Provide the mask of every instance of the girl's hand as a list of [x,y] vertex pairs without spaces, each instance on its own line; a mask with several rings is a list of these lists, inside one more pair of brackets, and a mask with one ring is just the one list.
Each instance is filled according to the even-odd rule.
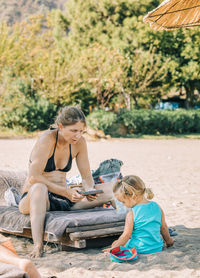
[[116,240],[112,243],[111,248],[115,248],[115,247],[119,246],[118,240]]
[[113,249],[115,247],[120,246],[118,244],[118,240],[115,240],[112,244],[110,248],[103,249],[104,254],[105,253],[109,253],[111,249]]
[[167,248],[168,247],[173,246],[174,242],[174,240],[170,237],[168,241],[166,241]]
[[103,249],[104,254],[105,253],[109,253],[111,249],[112,248],[105,248],[107,249]]
[[84,197],[85,196],[81,196],[83,195],[79,194],[77,190],[73,189],[68,189],[67,191],[68,195],[67,198],[72,202],[77,202],[81,201]]

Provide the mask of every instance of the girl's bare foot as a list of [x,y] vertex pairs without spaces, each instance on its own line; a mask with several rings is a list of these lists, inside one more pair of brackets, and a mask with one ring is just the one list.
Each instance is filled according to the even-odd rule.
[[21,259],[19,263],[19,268],[23,270],[24,272],[29,273],[27,274],[31,277],[29,278],[41,278],[41,277],[34,264],[29,260],[25,259]]

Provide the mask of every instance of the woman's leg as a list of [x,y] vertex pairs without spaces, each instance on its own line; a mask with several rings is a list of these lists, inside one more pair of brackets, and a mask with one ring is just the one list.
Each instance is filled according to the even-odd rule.
[[95,189],[100,189],[104,191],[104,193],[99,194],[99,195],[96,200],[90,202],[85,198],[79,202],[77,202],[73,207],[72,205],[72,210],[85,209],[93,208],[101,205],[110,201],[113,205],[114,207],[115,205],[114,200],[114,196],[112,188],[113,188],[114,182],[109,182],[107,183],[96,184],[95,186]]
[[29,274],[30,278],[41,278],[41,277],[36,268],[34,264],[29,260],[20,258],[15,254],[5,247],[0,245],[0,262],[8,264],[11,264],[16,266]]
[[32,235],[34,244],[34,248],[31,254],[29,255],[32,257],[37,257],[42,256],[43,250],[43,243],[44,225],[44,221],[46,213],[49,207],[48,193],[48,189],[47,188],[44,184],[36,183],[30,189],[27,195],[20,201],[19,208],[20,212],[24,214],[30,214],[31,226]]

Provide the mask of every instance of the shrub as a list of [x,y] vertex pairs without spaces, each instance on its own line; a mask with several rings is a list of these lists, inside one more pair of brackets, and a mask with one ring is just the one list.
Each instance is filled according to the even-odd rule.
[[117,118],[117,116],[116,114],[112,112],[108,112],[104,110],[97,110],[88,115],[87,120],[89,126],[94,129],[97,130],[99,129],[104,131],[105,134],[110,134],[110,130],[112,126],[115,122]]
[[54,119],[56,115],[57,109],[55,105],[51,103],[44,97],[38,95],[37,92],[32,89],[30,83],[21,80],[17,81],[10,93],[5,96],[2,103],[0,111],[0,120],[1,118],[0,124],[2,127],[11,128],[22,127],[28,131],[43,130],[48,128],[50,124],[54,122]]
[[32,99],[30,99],[25,103],[21,106],[13,109],[11,110],[5,109],[0,112],[1,122],[1,126],[9,128],[22,127],[26,130],[28,131],[43,130],[48,128],[50,124],[54,123],[54,119],[56,114],[56,109],[54,105],[50,103],[44,98],[39,98],[37,101]]
[[107,112],[103,110],[96,111],[90,114],[88,118],[89,120],[88,122],[91,127],[97,129],[102,129],[104,132],[113,136],[121,136],[135,134],[177,134],[196,133],[200,133],[200,110],[186,110],[182,109],[174,111],[170,111],[164,110],[165,111],[151,110],[129,110],[123,109],[117,115],[111,112]]

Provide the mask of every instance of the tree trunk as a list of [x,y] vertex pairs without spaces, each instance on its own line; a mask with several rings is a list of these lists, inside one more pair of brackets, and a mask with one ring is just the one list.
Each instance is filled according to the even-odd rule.
[[134,95],[132,95],[133,99],[135,103],[135,108],[138,108],[138,104],[137,97]]
[[100,87],[98,83],[96,86],[97,86],[97,107],[99,108],[101,105],[101,85]]
[[124,99],[127,110],[130,110],[131,109],[131,105],[130,94],[126,93],[123,89],[122,92]]
[[190,109],[194,107],[195,103],[195,98],[194,94],[195,88],[192,87],[194,86],[185,86],[186,94],[186,109]]

